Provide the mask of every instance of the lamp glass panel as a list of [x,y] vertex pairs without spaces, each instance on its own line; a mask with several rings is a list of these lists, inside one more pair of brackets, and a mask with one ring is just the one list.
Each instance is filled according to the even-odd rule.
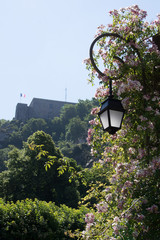
[[100,118],[104,129],[108,128],[109,126],[108,115],[108,111],[107,110],[105,111],[101,114],[100,113]]
[[119,111],[112,110],[108,110],[110,111],[110,118],[111,126],[114,127],[120,128],[121,127],[121,123],[123,116],[124,113]]

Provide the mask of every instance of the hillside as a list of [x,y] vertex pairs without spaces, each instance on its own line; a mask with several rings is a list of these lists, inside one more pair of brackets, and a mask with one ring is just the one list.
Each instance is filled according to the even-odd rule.
[[0,120],[0,160],[1,164],[0,169],[4,169],[3,162],[7,159],[6,155],[10,148],[9,146],[12,145],[20,149],[22,148],[23,142],[27,140],[28,137],[38,130],[42,130],[46,133],[51,134],[52,138],[55,143],[61,150],[64,155],[68,157],[73,158],[77,161],[77,163],[84,167],[87,165],[91,158],[90,153],[90,147],[86,143],[87,132],[89,127],[89,122],[92,118],[90,113],[92,108],[98,104],[94,99],[92,100],[81,100],[76,104],[66,104],[62,106],[59,113],[53,118],[48,119],[44,117],[45,118],[31,118],[25,121],[21,120],[14,119],[11,121]]

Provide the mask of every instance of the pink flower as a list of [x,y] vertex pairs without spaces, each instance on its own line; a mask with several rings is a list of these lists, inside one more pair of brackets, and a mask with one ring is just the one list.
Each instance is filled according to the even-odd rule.
[[152,101],[156,101],[157,99],[157,97],[153,97],[152,100]]
[[120,96],[122,93],[130,91],[134,91],[137,90],[135,91],[140,91],[144,88],[143,87],[139,81],[135,80],[127,79],[127,83],[123,83],[119,86],[117,94]]
[[112,200],[112,194],[111,193],[107,195],[106,194],[106,198],[105,196],[107,202]]
[[141,221],[146,217],[142,214],[140,215],[138,215],[137,218],[140,222]]
[[148,202],[148,200],[147,199],[143,199],[142,203],[145,204],[149,203]]
[[109,91],[108,87],[107,90],[104,86],[100,86],[102,87],[97,88],[95,95],[95,97],[96,99],[101,98],[103,98],[107,96],[109,92]]
[[106,153],[108,153],[112,150],[111,149],[110,147],[106,147],[105,150]]
[[104,29],[105,27],[102,23],[99,27],[98,25],[98,29]]
[[104,164],[104,161],[100,159],[99,160],[98,162],[102,165]]
[[132,182],[128,181],[126,181],[123,188],[125,189],[130,187],[134,184]]
[[130,219],[132,218],[132,214],[129,212],[130,213],[126,213],[124,216],[125,218],[129,220]]
[[111,162],[111,158],[109,157],[108,156],[105,160],[106,164],[107,163]]
[[119,200],[118,203],[118,207],[121,211],[123,209],[124,201],[125,200]]
[[108,77],[107,75],[106,75],[102,77],[102,81],[105,82],[107,82],[109,78]]
[[119,148],[119,146],[118,145],[114,145],[112,148],[112,152],[115,153],[116,153]]
[[92,148],[91,149],[91,155],[93,156],[98,152]]
[[108,204],[107,203],[103,201],[104,202],[101,202],[98,204],[96,206],[99,213],[102,212],[107,212],[108,208]]
[[90,128],[88,131],[87,143],[90,145],[92,140],[92,134],[94,133],[94,129]]
[[112,227],[114,231],[114,232],[117,236],[119,234],[119,230],[123,229],[121,228],[123,227],[119,224],[117,223],[119,222],[113,222]]
[[137,126],[137,131],[146,130],[146,127],[144,127],[140,125]]
[[150,96],[148,95],[143,95],[143,97],[145,100],[149,100],[150,98]]
[[144,110],[148,111],[152,111],[153,110],[151,106],[149,106]]
[[136,176],[138,177],[136,178],[141,178],[145,177],[145,173],[146,174],[144,170],[138,170]]
[[153,161],[151,163],[151,168],[154,170],[160,169],[160,158],[156,158],[158,159],[153,159]]
[[87,65],[91,64],[91,62],[90,58],[86,58],[88,59],[84,59],[83,63],[85,64],[89,64]]
[[149,121],[148,126],[149,127],[147,128],[154,129],[154,124],[150,121]]
[[112,175],[112,178],[110,180],[111,184],[114,184],[117,180],[117,176],[116,175]]
[[115,234],[118,235],[119,233],[119,229],[117,225],[113,225],[113,229]]
[[108,187],[105,189],[105,192],[109,192],[111,189],[112,188]]
[[114,223],[115,221],[116,223],[120,221],[119,217],[116,216],[114,219]]
[[108,28],[112,28],[113,25],[112,24],[108,24]]
[[160,115],[160,112],[157,108],[155,111],[155,115],[158,115],[156,116]]
[[137,231],[134,231],[132,235],[134,235],[132,236],[137,238],[139,234],[138,233]]
[[138,150],[138,158],[141,159],[145,156],[145,150],[140,148]]
[[158,213],[158,206],[154,204],[155,205],[153,205],[145,210],[149,211],[151,213]]
[[92,213],[87,213],[85,217],[85,222],[88,223],[93,223],[95,218],[94,214]]
[[[93,224],[91,223],[87,223],[86,228],[86,232],[88,232]],[[88,238],[87,237],[87,239],[88,239]]]
[[109,14],[114,16],[118,16],[118,11],[114,9],[113,11],[109,11]]
[[91,115],[97,115],[98,111],[99,113],[99,108],[97,107],[95,108],[93,108],[91,112]]
[[128,149],[130,154],[135,154],[135,149],[131,147]]
[[147,121],[147,118],[141,115],[140,117],[139,117],[141,121]]
[[99,123],[99,122],[96,118],[94,119],[89,121],[89,124],[92,125],[98,125]]
[[123,107],[126,109],[128,108],[130,101],[129,97],[127,97],[123,99],[122,102]]

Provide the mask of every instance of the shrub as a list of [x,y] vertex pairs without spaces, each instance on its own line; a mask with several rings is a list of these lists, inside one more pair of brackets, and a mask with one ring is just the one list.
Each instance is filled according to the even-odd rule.
[[49,240],[51,239],[57,240],[74,239],[74,234],[71,234],[71,232],[77,229],[83,230],[84,226],[84,217],[87,210],[84,208],[78,209],[72,209],[64,205],[59,207],[55,205],[55,203],[50,202],[48,203],[44,201],[39,201],[38,199],[32,200],[28,199],[15,202],[17,203],[9,202],[5,203],[1,198],[0,200],[0,239],[7,240],[40,240],[45,239]]

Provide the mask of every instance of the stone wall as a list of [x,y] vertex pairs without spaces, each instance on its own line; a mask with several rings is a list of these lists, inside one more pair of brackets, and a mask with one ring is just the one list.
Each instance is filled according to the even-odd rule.
[[66,104],[74,104],[76,103],[67,102],[52,100],[43,99],[37,98],[33,98],[33,99],[28,107],[27,104],[19,103],[17,104],[16,108],[15,119],[17,120],[26,121],[31,118],[39,118],[48,119],[52,119],[55,117],[60,115],[60,111],[62,107]]

